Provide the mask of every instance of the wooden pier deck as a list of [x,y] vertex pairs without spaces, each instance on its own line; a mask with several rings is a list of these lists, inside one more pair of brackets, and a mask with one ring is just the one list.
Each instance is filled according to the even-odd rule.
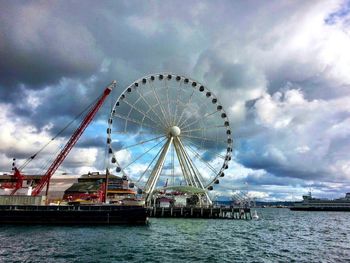
[[150,207],[148,211],[149,217],[164,218],[195,218],[218,219],[223,219],[248,220],[252,219],[250,208],[237,208],[233,207],[227,208],[218,208],[214,207],[210,208],[192,207]]

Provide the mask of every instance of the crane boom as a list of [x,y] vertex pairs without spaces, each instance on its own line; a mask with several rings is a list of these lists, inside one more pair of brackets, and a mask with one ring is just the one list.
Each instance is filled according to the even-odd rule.
[[86,115],[80,125],[75,131],[72,135],[69,140],[50,166],[37,185],[32,192],[32,196],[37,196],[42,190],[46,185],[47,187],[46,192],[46,196],[48,193],[48,189],[51,177],[55,172],[64,160],[79,139],[82,134],[87,127],[90,123],[100,108],[111,91],[116,85],[116,81],[113,81],[104,91],[103,93],[96,103],[90,110]]

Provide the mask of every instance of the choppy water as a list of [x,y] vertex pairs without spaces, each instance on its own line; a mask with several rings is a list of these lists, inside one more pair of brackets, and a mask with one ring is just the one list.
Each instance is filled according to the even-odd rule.
[[149,226],[126,227],[122,226],[98,227],[67,227],[27,226],[23,227],[5,226],[0,226],[0,262],[128,262],[350,262],[350,213],[334,212],[299,212],[286,209],[260,209],[258,212],[262,219],[257,221],[186,219],[151,219]]

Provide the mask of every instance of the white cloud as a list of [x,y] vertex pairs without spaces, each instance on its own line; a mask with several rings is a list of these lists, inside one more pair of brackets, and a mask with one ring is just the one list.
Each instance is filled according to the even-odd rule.
[[[12,114],[12,106],[5,104],[0,104],[1,111],[0,112],[0,126],[1,132],[0,143],[2,152],[6,154],[8,159],[16,157],[16,154],[20,154],[24,159],[24,156],[29,157],[42,147],[46,143],[50,141],[51,137],[47,130],[38,131],[37,128],[30,124],[29,124],[23,119]],[[52,153],[54,148],[61,144],[59,139],[51,144],[51,145],[42,152],[45,154]]]
[[[25,160],[41,149],[46,143],[50,142],[36,157],[30,164],[23,169],[23,172],[27,174],[34,173],[39,174],[43,174],[54,159],[66,141],[60,138],[56,138],[55,141],[51,141],[52,137],[49,132],[49,129],[44,127],[41,131],[29,124],[23,119],[18,117],[14,118],[12,112],[11,105],[1,104],[0,119],[1,138],[0,136],[1,153],[0,172],[11,172],[12,158],[16,158],[16,164],[19,168],[25,161]],[[103,154],[95,148],[79,148],[75,147],[69,154],[57,172],[58,173],[62,173],[67,172],[71,174],[82,174],[87,172],[96,170],[95,166],[96,164],[97,158],[102,158]]]
[[247,195],[251,198],[256,199],[267,199],[269,196],[269,194],[265,192],[253,191],[248,191]]

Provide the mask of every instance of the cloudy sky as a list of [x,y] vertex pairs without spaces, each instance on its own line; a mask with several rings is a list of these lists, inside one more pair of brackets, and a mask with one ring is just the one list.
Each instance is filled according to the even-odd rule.
[[[12,158],[16,157],[19,164],[35,152],[101,93],[104,87],[114,79],[118,80],[118,89],[100,111],[95,121],[88,129],[60,169],[71,174],[104,169],[105,130],[111,103],[128,84],[148,73],[167,71],[191,77],[205,84],[219,97],[229,116],[235,141],[234,156],[228,173],[217,190],[227,194],[234,189],[247,189],[256,196],[264,200],[297,199],[311,187],[315,196],[338,197],[350,189],[350,1],[130,1],[0,1],[0,172],[8,172],[11,168]],[[44,150],[45,154],[53,153],[64,141],[67,131]]]

